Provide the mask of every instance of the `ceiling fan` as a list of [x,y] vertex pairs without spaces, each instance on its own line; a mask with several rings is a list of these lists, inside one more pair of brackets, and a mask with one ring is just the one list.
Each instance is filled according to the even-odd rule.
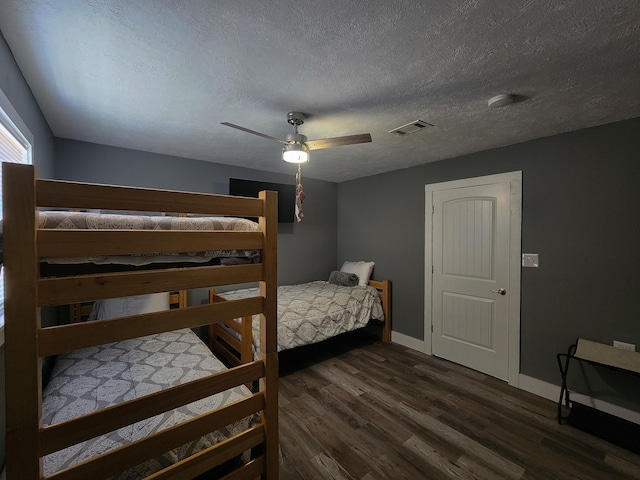
[[227,122],[222,122],[220,124],[233,128],[268,139],[283,144],[283,160],[292,163],[304,163],[308,161],[309,157],[309,151],[347,145],[372,142],[370,133],[308,141],[306,136],[298,133],[298,126],[304,123],[305,115],[301,112],[288,112],[286,121],[294,127],[294,132],[286,135],[285,140],[274,137],[255,131]]

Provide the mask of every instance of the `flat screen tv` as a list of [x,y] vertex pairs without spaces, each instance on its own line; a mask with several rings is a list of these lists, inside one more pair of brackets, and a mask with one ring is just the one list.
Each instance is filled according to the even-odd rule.
[[278,223],[293,223],[295,214],[295,195],[296,189],[295,185],[276,183],[229,178],[229,194],[237,196],[256,197],[261,190],[268,190],[278,192]]

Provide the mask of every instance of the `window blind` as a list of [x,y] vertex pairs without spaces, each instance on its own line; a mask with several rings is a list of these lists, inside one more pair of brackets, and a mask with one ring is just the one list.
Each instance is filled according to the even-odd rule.
[[[31,163],[31,146],[17,129],[13,125],[2,109],[0,109],[0,162],[23,163]],[[4,271],[0,276],[0,326],[4,326]],[[1,223],[3,216],[2,189],[2,169],[0,169],[0,234],[2,231]]]
[[[17,132],[13,133],[7,128],[8,120],[2,111],[0,110],[0,141],[0,161],[4,162],[19,163],[29,163],[29,145]],[[2,193],[2,173],[0,168],[0,194]],[[0,220],[3,215],[2,208],[0,208]],[[2,196],[0,195],[0,207],[2,207]]]

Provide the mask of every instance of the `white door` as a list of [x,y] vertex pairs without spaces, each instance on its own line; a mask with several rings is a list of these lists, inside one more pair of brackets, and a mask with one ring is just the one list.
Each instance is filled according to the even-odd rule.
[[510,314],[511,285],[510,280],[510,246],[511,188],[509,180],[500,182],[437,190],[432,191],[432,277],[431,307],[432,333],[431,338],[433,354],[504,380],[509,380]]

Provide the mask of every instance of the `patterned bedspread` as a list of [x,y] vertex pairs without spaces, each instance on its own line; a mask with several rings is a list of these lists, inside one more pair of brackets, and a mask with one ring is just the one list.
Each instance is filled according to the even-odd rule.
[[[161,390],[165,388],[206,376],[225,369],[224,365],[213,355],[205,344],[188,328],[79,350],[59,356],[55,364],[51,379],[43,394],[43,426],[52,424]],[[249,389],[240,386],[148,419],[44,457],[44,474],[49,475],[61,469],[69,467],[91,457],[187,420],[249,395]],[[141,478],[174,463],[187,456],[219,442],[249,427],[257,419],[252,416],[203,437],[198,441],[184,445],[165,454],[161,457],[148,461],[116,477],[120,480]]]
[[[108,214],[85,212],[53,211],[39,212],[39,229],[99,229],[154,230],[215,230],[238,231],[259,231],[259,225],[255,222],[243,218],[229,217],[196,217],[154,216],[119,214]],[[47,263],[68,264],[88,263],[103,264],[145,265],[152,263],[193,262],[209,262],[212,258],[229,259],[244,259],[248,262],[255,263],[260,262],[260,250],[231,250],[224,251],[190,252],[182,254],[153,254],[118,256],[114,255],[106,255],[87,257],[53,258],[44,259]]]
[[[342,333],[362,328],[372,319],[384,320],[384,313],[377,290],[369,286],[345,287],[322,281],[315,281],[310,283],[278,287],[278,351],[319,342]],[[257,288],[220,293],[227,299],[237,299],[255,296],[259,293]],[[254,349],[259,343],[259,316],[253,316],[253,339]]]

